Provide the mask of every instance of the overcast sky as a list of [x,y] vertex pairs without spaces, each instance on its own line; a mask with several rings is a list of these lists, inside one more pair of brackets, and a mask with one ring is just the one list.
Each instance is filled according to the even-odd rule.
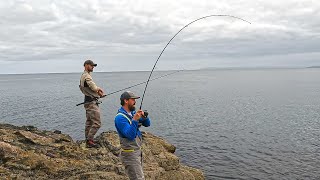
[[212,67],[258,67],[262,66],[289,67],[320,65],[320,1],[314,0],[200,0],[111,0],[11,0],[0,2],[0,65],[2,69],[0,73],[40,73],[63,72],[82,72],[84,60],[91,59],[98,63],[97,71],[151,70],[162,49],[174,34],[185,25],[194,20],[203,16],[214,14],[226,14],[239,17],[251,22],[252,24],[228,17],[213,17],[198,21],[182,31],[167,48],[158,63],[157,70],[185,68],[186,69]]

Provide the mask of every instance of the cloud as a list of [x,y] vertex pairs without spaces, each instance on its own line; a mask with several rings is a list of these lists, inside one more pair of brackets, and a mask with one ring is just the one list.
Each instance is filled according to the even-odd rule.
[[[0,1],[0,64],[11,62],[11,64],[32,64],[36,66],[41,64],[43,71],[55,71],[51,67],[60,67],[56,71],[66,72],[78,70],[72,64],[81,66],[82,61],[88,58],[95,58],[105,71],[114,70],[147,70],[151,67],[164,46],[177,31],[189,22],[202,16],[213,14],[227,14],[237,16],[252,22],[251,25],[236,19],[225,17],[212,17],[197,22],[182,31],[172,42],[164,53],[158,68],[163,69],[177,68],[182,62],[191,66],[199,59],[206,66],[217,66],[242,64],[246,66],[262,64],[249,59],[262,59],[275,66],[298,64],[302,66],[306,66],[319,63],[313,55],[319,52],[318,48],[320,44],[320,21],[320,3],[312,0],[301,1],[297,0],[283,1],[241,0],[233,2],[225,0],[183,0],[169,1],[143,0],[131,1],[123,0],[113,1],[91,0],[72,1],[42,0],[13,0],[15,1]],[[17,68],[6,72],[11,73],[26,72],[23,68]],[[275,57],[288,60],[275,61]],[[71,65],[64,69],[65,62]],[[129,63],[134,65],[128,67],[123,66]],[[300,57],[301,61],[292,57]]]

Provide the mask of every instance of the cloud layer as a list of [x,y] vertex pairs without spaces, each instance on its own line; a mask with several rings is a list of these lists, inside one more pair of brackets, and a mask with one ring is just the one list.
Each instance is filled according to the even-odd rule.
[[225,17],[214,17],[198,21],[182,31],[168,47],[159,63],[158,69],[176,69],[183,65],[185,69],[211,66],[216,67],[279,66],[307,66],[319,64],[320,26],[320,3],[313,0],[297,0],[283,1],[271,0],[267,1],[257,0],[240,0],[235,2],[224,0],[197,0],[185,0],[167,1],[145,0],[129,1],[121,0],[113,1],[91,0],[72,1],[40,0],[15,0],[0,2],[0,65],[5,65],[6,69],[2,73],[70,72],[81,71],[83,61],[89,57],[100,64],[97,70],[104,71],[137,70],[150,70],[157,57],[170,38],[182,27],[193,20],[211,14],[227,14],[243,18],[251,22],[251,25],[236,19]]

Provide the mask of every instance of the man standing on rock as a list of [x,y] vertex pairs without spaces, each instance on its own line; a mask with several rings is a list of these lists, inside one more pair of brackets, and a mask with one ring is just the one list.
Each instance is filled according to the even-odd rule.
[[84,101],[84,105],[86,112],[86,121],[85,130],[86,146],[90,148],[93,147],[98,147],[98,146],[94,141],[94,137],[97,132],[101,126],[100,112],[99,103],[98,99],[104,95],[104,91],[95,84],[91,76],[91,72],[93,72],[94,67],[98,66],[91,60],[86,60],[84,63],[84,71],[82,75],[81,74],[80,84],[79,86],[81,91],[85,96]]
[[115,126],[117,130],[120,140],[121,148],[121,152],[120,156],[123,164],[124,164],[126,172],[130,179],[131,180],[144,180],[144,176],[142,162],[142,153],[141,149],[142,141],[142,135],[139,128],[142,125],[146,127],[150,126],[150,119],[147,117],[145,117],[145,113],[141,110],[135,111],[135,107],[136,99],[139,99],[141,97],[135,96],[131,91],[126,91],[121,95],[120,99],[122,107],[119,109],[117,114],[115,118]]

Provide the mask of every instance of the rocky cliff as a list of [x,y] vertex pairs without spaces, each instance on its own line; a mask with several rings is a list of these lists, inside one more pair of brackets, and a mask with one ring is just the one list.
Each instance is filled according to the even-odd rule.
[[[119,156],[119,139],[116,132],[105,132],[100,134],[96,139],[101,147],[96,149],[90,148],[85,148],[84,141],[74,142],[70,136],[63,134],[59,131],[43,131],[31,126],[25,126],[19,127],[6,124],[0,124],[0,179],[24,179],[22,180],[33,179],[111,179],[115,180],[122,179],[128,179],[124,171],[124,167],[121,163]],[[146,179],[187,180],[199,180],[204,179],[203,173],[197,169],[185,166],[179,163],[179,158],[173,154],[176,148],[161,138],[148,133],[143,133],[144,142],[143,149],[144,155],[143,166]]]

